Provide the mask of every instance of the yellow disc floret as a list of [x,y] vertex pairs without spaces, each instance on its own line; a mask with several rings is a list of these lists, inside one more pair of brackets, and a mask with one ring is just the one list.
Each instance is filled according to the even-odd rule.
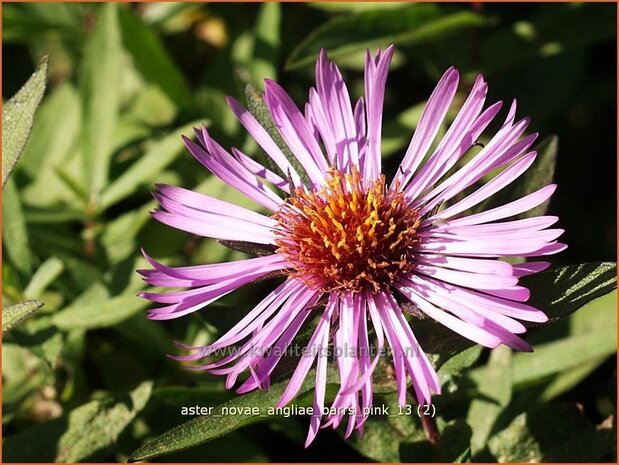
[[304,281],[308,286],[328,292],[338,290],[356,292],[366,289],[374,293],[395,280],[400,274],[409,272],[412,268],[412,248],[419,240],[416,232],[420,224],[420,219],[416,210],[411,208],[401,192],[387,189],[384,175],[367,187],[355,166],[351,166],[350,173],[345,174],[333,168],[329,171],[326,184],[319,190],[310,193],[303,187],[297,188],[278,211],[273,215],[280,225],[276,232],[278,249],[291,263],[294,276]]

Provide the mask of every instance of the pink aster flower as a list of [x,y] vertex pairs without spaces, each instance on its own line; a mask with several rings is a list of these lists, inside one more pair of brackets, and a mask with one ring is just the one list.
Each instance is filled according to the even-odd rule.
[[[209,171],[269,211],[264,215],[221,200],[173,186],[160,185],[155,195],[161,208],[152,215],[162,223],[204,237],[268,245],[273,254],[226,263],[171,268],[147,257],[154,268],[142,272],[150,285],[187,290],[141,294],[161,306],[150,310],[150,319],[171,320],[199,310],[245,284],[279,273],[287,278],[218,340],[205,347],[182,346],[192,351],[175,359],[194,362],[231,346],[235,349],[224,357],[195,368],[226,376],[226,388],[232,388],[241,374],[247,374],[236,390],[240,393],[267,387],[274,369],[303,326],[317,320],[314,331],[277,406],[287,405],[295,396],[315,363],[314,410],[306,445],[312,442],[320,425],[337,427],[348,416],[346,436],[362,428],[373,394],[372,375],[384,347],[390,349],[399,401],[404,406],[410,385],[419,403],[427,403],[442,390],[435,370],[418,344],[414,330],[398,302],[407,300],[435,320],[472,341],[491,348],[503,344],[518,350],[532,350],[518,335],[527,330],[520,321],[546,322],[546,314],[526,304],[530,291],[518,283],[520,277],[543,270],[549,263],[538,261],[513,264],[500,260],[504,257],[535,257],[557,253],[566,247],[557,241],[562,229],[547,229],[558,220],[552,216],[510,219],[547,201],[555,189],[553,184],[504,205],[471,215],[462,215],[518,178],[535,160],[537,152],[529,150],[538,134],[524,135],[530,119],[517,119],[514,101],[502,126],[467,164],[455,166],[500,111],[500,101],[484,109],[488,84],[479,76],[452,124],[434,150],[430,149],[456,93],[459,76],[454,68],[447,69],[430,97],[398,171],[390,184],[381,173],[381,124],[385,85],[393,47],[371,57],[368,52],[365,65],[365,96],[353,105],[339,70],[322,51],[316,65],[316,82],[303,113],[276,82],[265,80],[264,100],[276,127],[298,162],[293,165],[251,113],[230,97],[227,102],[243,126],[278,167],[279,175],[233,147],[230,153],[210,137],[206,127],[196,131],[197,143],[185,138],[188,149]],[[329,353],[333,356],[341,385],[331,405],[336,411],[323,416]],[[501,172],[479,188],[475,184],[494,170]]]

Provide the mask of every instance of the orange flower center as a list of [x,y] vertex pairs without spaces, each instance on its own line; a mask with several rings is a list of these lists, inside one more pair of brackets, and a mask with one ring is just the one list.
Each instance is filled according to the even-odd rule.
[[410,207],[403,194],[396,189],[390,191],[386,188],[384,175],[367,188],[355,166],[348,175],[336,169],[331,169],[325,186],[313,193],[299,186],[273,216],[279,223],[276,233],[277,237],[278,252],[284,255],[293,267],[292,274],[313,288],[327,292],[341,290],[356,292],[366,289],[374,293],[386,287],[400,275],[412,271],[412,247],[420,241],[416,232],[420,224],[418,212]]

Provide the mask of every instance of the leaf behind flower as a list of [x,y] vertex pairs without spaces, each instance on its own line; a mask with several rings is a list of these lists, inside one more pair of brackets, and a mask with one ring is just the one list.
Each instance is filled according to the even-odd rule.
[[4,333],[10,330],[22,321],[27,318],[44,305],[42,301],[36,300],[32,300],[12,305],[2,309],[2,332]]
[[31,131],[35,112],[44,94],[46,83],[48,64],[48,57],[44,56],[35,72],[26,83],[9,101],[4,104],[2,114],[2,183],[3,189],[9,176],[13,170],[24,148]]
[[[130,456],[129,462],[143,461],[189,448],[222,436],[244,426],[272,418],[266,414],[268,408],[273,407],[286,388],[288,381],[272,385],[267,391],[254,391],[235,398],[216,407],[213,411],[213,415],[199,416],[176,427],[145,443]],[[294,405],[307,407],[312,405],[312,396],[314,388],[315,370],[311,369],[308,374],[298,397],[294,400]],[[245,413],[221,415],[222,407],[230,409],[236,408],[241,412],[246,408],[252,408],[257,407],[261,413],[260,415],[253,415]],[[327,384],[327,398],[332,397],[337,386],[332,384]],[[327,378],[327,382],[331,383],[336,380]]]
[[146,381],[128,393],[89,402],[76,408],[66,415],[50,421],[33,426],[5,439],[3,443],[3,459],[12,462],[77,462],[95,458],[115,443],[119,435],[145,406],[151,394],[152,382]]
[[485,19],[482,15],[469,11],[460,11],[452,13],[445,13],[439,5],[427,4],[409,5],[405,8],[368,11],[347,15],[337,16],[312,32],[293,50],[286,63],[287,70],[313,65],[320,49],[324,47],[332,59],[341,59],[351,54],[362,53],[367,49],[374,49],[378,47],[386,47],[393,43],[399,45],[414,45],[446,37],[464,29],[485,24]]

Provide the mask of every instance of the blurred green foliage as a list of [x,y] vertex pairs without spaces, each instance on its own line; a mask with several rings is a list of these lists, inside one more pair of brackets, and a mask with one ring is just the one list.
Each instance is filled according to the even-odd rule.
[[[461,101],[479,71],[489,83],[491,100],[518,97],[519,114],[532,116],[532,129],[542,134],[536,167],[500,199],[516,197],[554,179],[560,186],[547,209],[560,217],[569,249],[552,260],[558,266],[616,259],[616,48],[616,4],[409,4],[403,3],[227,4],[169,3],[137,4],[47,3],[3,4],[3,100],[18,95],[3,108],[3,405],[4,457],[6,461],[122,461],[128,458],[202,462],[215,461],[616,461],[616,290],[616,268],[613,263],[566,266],[530,279],[534,301],[557,321],[531,330],[526,339],[537,347],[534,354],[514,353],[502,347],[489,353],[427,320],[414,322],[422,343],[438,366],[444,393],[435,400],[440,441],[428,442],[417,416],[377,417],[367,420],[365,437],[343,442],[339,433],[324,429],[309,450],[303,448],[308,418],[245,418],[222,422],[202,417],[187,423],[180,406],[270,405],[281,387],[241,397],[224,390],[221,378],[185,370],[164,355],[177,352],[172,340],[204,345],[237,320],[272,283],[248,285],[198,314],[160,324],[145,319],[146,302],[134,296],[145,286],[133,270],[147,266],[139,247],[166,263],[179,264],[224,261],[244,256],[209,240],[192,237],[150,221],[149,212],[155,205],[149,193],[156,181],[176,184],[252,208],[256,206],[206,172],[184,151],[180,137],[202,122],[224,146],[234,145],[255,156],[261,155],[224,104],[225,94],[242,100],[247,84],[260,90],[264,76],[279,80],[301,104],[313,82],[313,64],[318,50],[325,46],[341,67],[355,97],[363,92],[362,70],[364,49],[398,45],[386,89],[383,150],[387,175],[393,173],[437,78],[450,64],[459,67],[463,81],[456,100]],[[396,404],[388,382],[374,403]],[[311,402],[311,384],[296,404]],[[44,56],[42,67],[20,92]]]

